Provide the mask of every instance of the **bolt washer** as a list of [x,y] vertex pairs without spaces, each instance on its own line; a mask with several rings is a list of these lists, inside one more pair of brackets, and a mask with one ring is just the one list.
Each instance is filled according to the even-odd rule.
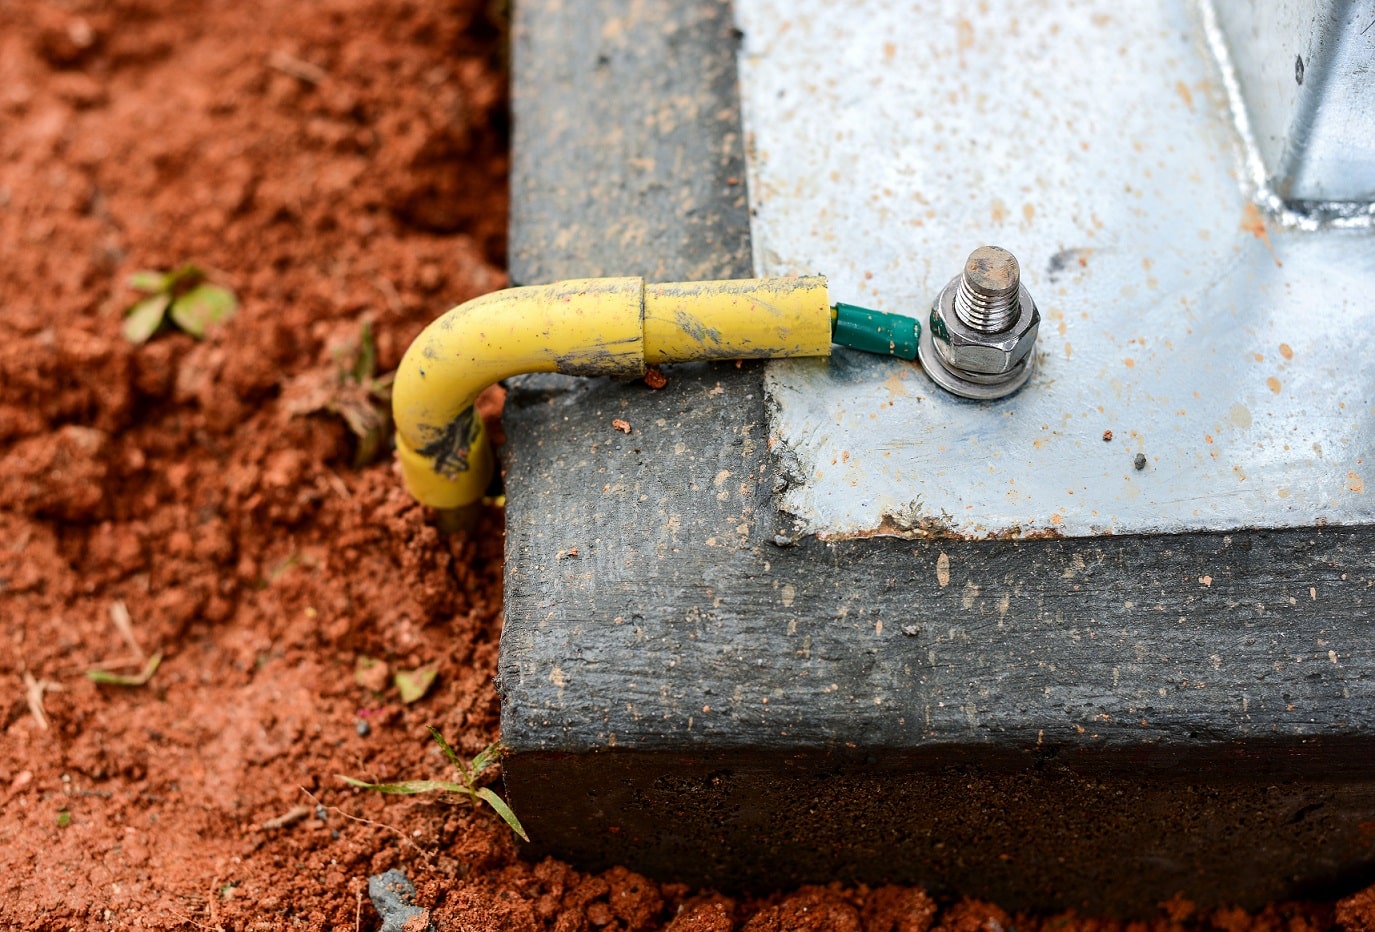
[[[969,281],[971,267],[967,264],[965,273],[952,279],[942,290],[934,304],[927,326],[920,328],[918,343],[918,356],[923,368],[936,384],[957,396],[978,401],[991,401],[1011,395],[1025,385],[1034,371],[1036,356],[1034,345],[1025,357],[1005,373],[989,374],[957,368],[948,363],[935,345],[933,333],[938,321],[959,321],[959,325],[973,329],[957,312],[962,286],[967,290],[973,283]],[[1016,295],[1015,301],[1002,300],[1014,313],[1010,326],[1019,326],[1023,313],[1030,317],[1032,327],[1037,326],[1038,313],[1033,299],[1019,279],[1015,256],[997,247],[982,247],[969,256],[971,264],[986,253],[995,253],[1011,265],[1011,281],[1007,283]]]

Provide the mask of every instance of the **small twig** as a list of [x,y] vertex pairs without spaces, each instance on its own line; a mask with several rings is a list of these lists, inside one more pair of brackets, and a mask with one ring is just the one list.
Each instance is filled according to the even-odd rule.
[[287,812],[263,822],[260,827],[265,830],[273,830],[287,827],[307,817],[313,810],[307,806],[301,805],[292,808]]
[[189,914],[181,912],[177,910],[172,910],[175,915],[184,922],[195,926],[208,932],[224,932],[223,927],[218,925],[211,926],[193,919]]
[[329,78],[327,72],[315,65],[302,60],[282,51],[277,51],[270,55],[267,62],[269,66],[286,74],[311,84],[322,84]]
[[50,726],[44,706],[44,693],[51,691],[61,691],[63,687],[57,683],[45,680],[37,680],[26,668],[21,675],[25,686],[26,700],[29,710],[42,730],[49,730]]
[[300,787],[301,791],[315,803],[352,821],[388,830],[394,833],[407,845],[412,848],[424,858],[427,865],[432,862],[432,854],[419,846],[403,831],[393,826],[353,815],[336,806],[326,806],[313,794],[304,787]]
[[361,926],[361,914],[363,898],[363,889],[360,882],[355,888],[356,900],[355,923],[355,932],[360,932]]
[[220,928],[217,917],[217,906],[216,902],[219,896],[219,881],[216,877],[212,882],[207,900],[209,920],[213,927]]

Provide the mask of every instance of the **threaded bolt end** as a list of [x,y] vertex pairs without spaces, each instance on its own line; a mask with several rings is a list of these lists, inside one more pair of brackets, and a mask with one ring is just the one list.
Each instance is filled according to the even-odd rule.
[[986,334],[994,334],[1008,330],[1016,323],[1020,313],[1020,268],[1015,256],[1006,250],[996,246],[981,246],[968,257],[953,304],[956,316],[964,325],[975,331]]

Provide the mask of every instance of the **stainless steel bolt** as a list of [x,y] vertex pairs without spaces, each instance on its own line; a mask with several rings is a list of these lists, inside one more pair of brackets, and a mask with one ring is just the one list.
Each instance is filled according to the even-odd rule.
[[989,334],[1005,331],[1015,323],[1019,310],[1020,268],[1015,256],[1006,250],[996,246],[981,246],[969,255],[955,297],[954,309],[959,319],[972,329]]
[[1020,268],[1014,255],[1000,247],[982,246],[970,254],[962,274],[948,282],[933,306],[928,327],[922,329],[918,349],[923,368],[938,385],[959,396],[979,400],[993,400],[1013,393],[1028,381],[1035,363],[1034,348],[1040,320],[1036,305],[1020,279]]

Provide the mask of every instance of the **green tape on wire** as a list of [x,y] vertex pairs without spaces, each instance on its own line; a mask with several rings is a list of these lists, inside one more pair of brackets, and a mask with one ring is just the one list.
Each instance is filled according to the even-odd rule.
[[837,302],[832,308],[832,342],[858,350],[910,360],[916,359],[920,326],[919,321],[910,317],[873,310]]

